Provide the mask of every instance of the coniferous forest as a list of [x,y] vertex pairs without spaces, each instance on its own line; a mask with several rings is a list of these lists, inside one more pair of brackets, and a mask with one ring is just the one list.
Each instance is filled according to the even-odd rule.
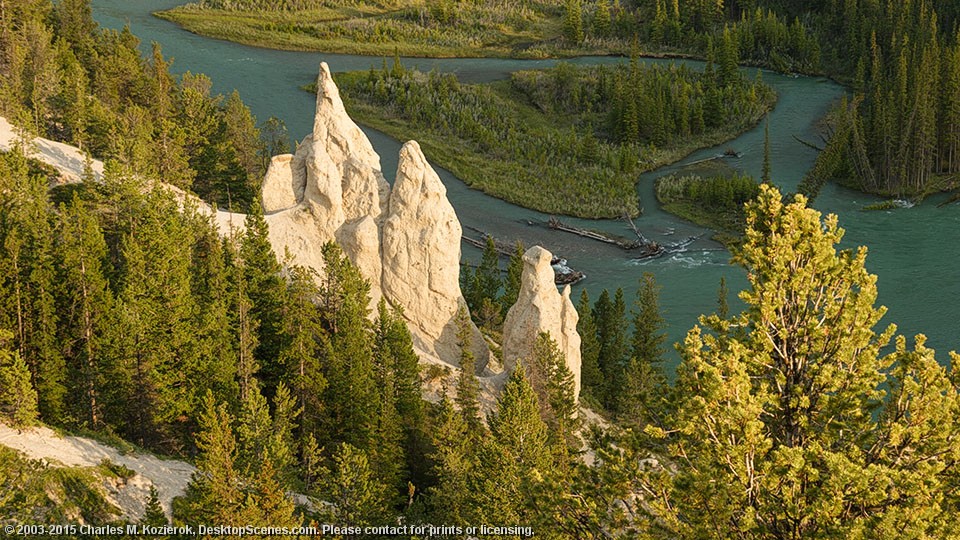
[[[22,133],[70,143],[107,164],[102,179],[62,185],[50,167],[28,158],[30,147],[0,153],[0,423],[22,431],[42,423],[65,433],[88,435],[124,451],[148,452],[192,463],[197,471],[168,516],[153,489],[140,524],[393,527],[396,538],[423,538],[400,528],[430,524],[450,528],[436,537],[463,538],[470,526],[511,527],[506,533],[470,534],[478,538],[639,539],[954,538],[960,528],[960,374],[938,362],[922,335],[907,338],[886,325],[866,250],[842,248],[839,218],[810,209],[807,195],[781,195],[765,172],[762,184],[740,175],[716,181],[678,176],[660,180],[659,198],[715,207],[734,215],[743,237],[730,250],[748,280],[736,310],[722,280],[713,312],[704,314],[680,344],[677,370],[664,368],[668,342],[654,274],[639,272],[635,289],[578,294],[582,364],[579,403],[562,349],[544,332],[494,396],[480,384],[471,347],[471,319],[496,350],[508,308],[519,298],[524,250],[519,243],[504,270],[491,237],[478,265],[461,269],[461,287],[469,309],[459,313],[459,372],[421,364],[401,312],[383,302],[372,309],[369,283],[334,242],[323,245],[323,276],[273,251],[258,193],[270,157],[291,147],[280,119],[256,120],[238,94],[211,95],[211,80],[202,74],[173,75],[158,43],[145,58],[132,32],[103,30],[92,19],[89,0],[0,0],[0,114]],[[850,83],[852,95],[828,115],[823,152],[800,190],[812,197],[827,179],[838,179],[864,190],[909,196],[954,186],[956,110],[960,105],[959,8],[951,2],[857,0],[808,2],[684,0],[585,4],[571,0],[561,5],[507,5],[509,10],[560,17],[560,39],[575,52],[582,44],[614,50],[629,41],[708,58],[706,71],[640,67],[636,59],[617,67],[559,67],[519,73],[495,85],[463,85],[453,76],[407,70],[400,64],[339,77],[347,100],[384,109],[428,136],[456,137],[479,153],[513,159],[515,169],[562,190],[562,198],[600,216],[636,213],[632,179],[656,148],[678,148],[713,130],[739,130],[758,121],[773,97],[763,82],[743,80],[737,66],[745,62],[804,72],[824,71]],[[103,478],[122,483],[134,472],[105,460],[97,468],[60,467],[0,446],[0,525],[128,524],[102,490]],[[179,190],[247,214],[244,233],[225,236]],[[210,9],[290,11],[327,8],[311,2],[204,2]],[[510,116],[518,100],[545,117],[542,126],[573,117],[573,122],[537,134],[530,119]],[[594,184],[568,187],[551,167],[588,171]],[[455,19],[459,3],[427,9]],[[370,534],[348,532],[332,537],[363,538]]]

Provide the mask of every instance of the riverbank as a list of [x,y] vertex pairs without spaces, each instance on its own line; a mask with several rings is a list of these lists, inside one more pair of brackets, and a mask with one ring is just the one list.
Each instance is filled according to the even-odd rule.
[[[719,145],[752,128],[771,109],[777,98],[770,88],[754,83],[722,89],[737,117],[714,127],[700,127],[698,134],[663,119],[691,114],[667,104],[655,107],[643,107],[644,92],[655,94],[668,87],[695,88],[700,76],[682,68],[632,67],[641,105],[630,104],[623,122],[615,111],[626,107],[612,91],[598,89],[615,87],[613,80],[627,75],[625,66],[581,68],[565,65],[550,69],[514,73],[512,80],[472,85],[460,84],[453,75],[426,74],[395,67],[391,70],[343,73],[335,75],[350,114],[359,122],[400,140],[417,139],[427,156],[472,187],[497,198],[544,213],[589,218],[615,218],[639,215],[640,207],[634,186],[640,174],[680,160],[698,149]],[[563,81],[563,92],[584,96],[566,104],[557,98],[553,81]],[[682,88],[683,106],[699,110],[705,97],[700,95],[687,96]],[[620,134],[625,124],[637,133]],[[647,119],[648,111],[656,110],[659,117]],[[644,118],[631,117],[641,110]]]

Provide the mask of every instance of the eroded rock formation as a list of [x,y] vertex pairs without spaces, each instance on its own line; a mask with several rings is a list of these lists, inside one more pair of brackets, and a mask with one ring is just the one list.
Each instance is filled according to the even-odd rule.
[[[380,160],[366,136],[348,115],[326,64],[322,62],[318,79],[317,103],[314,130],[300,145],[295,155],[274,156],[263,184],[263,201],[272,244],[279,257],[289,254],[293,263],[312,267],[322,273],[321,246],[334,239],[371,284],[372,308],[383,297],[393,306],[401,306],[419,352],[456,366],[460,352],[456,340],[456,313],[465,303],[459,288],[459,268],[461,227],[441,181],[413,140],[404,145],[400,153],[397,179],[392,192],[381,171]],[[479,331],[471,324],[474,353],[482,370],[490,354]]]
[[[417,142],[412,141],[405,143],[400,152],[397,175],[390,198],[389,210],[383,228],[383,292],[389,300],[418,315],[409,318],[411,325],[416,328],[415,334],[422,340],[421,347],[432,350],[441,358],[456,357],[459,353],[456,337],[455,317],[459,308],[466,305],[459,288],[459,265],[462,230],[454,210],[446,197],[446,190],[439,177],[426,160]],[[472,340],[480,368],[484,368],[486,355],[483,338],[474,326]]]
[[566,285],[562,294],[558,292],[554,280],[554,271],[551,265],[552,253],[539,246],[533,246],[523,256],[524,266],[518,299],[508,312],[504,323],[503,340],[504,366],[508,371],[515,367],[518,359],[531,360],[537,336],[541,332],[548,333],[564,355],[575,380],[575,395],[579,396],[581,371],[580,338],[576,328],[579,317],[570,298],[570,287]]

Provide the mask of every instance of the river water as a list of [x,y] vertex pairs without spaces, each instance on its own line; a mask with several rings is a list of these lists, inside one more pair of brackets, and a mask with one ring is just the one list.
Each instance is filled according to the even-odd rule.
[[[679,342],[701,314],[715,311],[720,276],[727,279],[732,310],[741,306],[733,296],[747,284],[743,270],[729,265],[730,254],[708,238],[710,232],[659,210],[653,192],[653,180],[692,161],[712,157],[730,146],[744,155],[725,162],[759,178],[763,153],[763,125],[720,147],[695,152],[679,163],[641,176],[636,188],[645,212],[634,223],[649,238],[666,243],[707,232],[684,253],[637,264],[617,248],[527,224],[527,220],[543,221],[547,216],[492,198],[469,188],[446,171],[437,168],[463,226],[480,228],[503,240],[522,239],[527,246],[539,243],[568,259],[571,266],[589,277],[573,290],[575,301],[584,287],[595,301],[601,289],[623,288],[630,303],[642,272],[653,272],[661,289],[661,303],[667,323],[668,344]],[[946,351],[960,348],[957,332],[960,327],[960,242],[954,241],[960,226],[960,209],[956,204],[937,209],[940,195],[915,208],[863,213],[860,209],[878,198],[832,185],[826,185],[814,206],[823,213],[837,213],[846,232],[843,247],[868,246],[867,270],[878,275],[879,303],[890,308],[880,325],[895,323],[908,338],[923,332],[942,363],[947,361]],[[160,43],[166,56],[173,58],[172,72],[204,73],[212,78],[214,91],[227,94],[235,88],[261,121],[273,115],[285,121],[292,138],[300,139],[312,129],[314,98],[299,88],[316,77],[319,61],[326,61],[334,72],[364,69],[383,64],[380,58],[261,49],[195,36],[149,14],[182,3],[177,0],[93,0],[94,17],[102,26],[119,29],[127,23],[147,52],[152,41]],[[843,93],[842,87],[822,78],[790,77],[764,71],[763,80],[775,88],[780,99],[769,117],[772,177],[784,192],[793,190],[817,157],[815,152],[795,139],[819,142],[815,124]],[[553,61],[486,59],[404,59],[404,66],[455,72],[462,82],[479,82],[505,78],[513,70],[551,66]],[[380,156],[388,181],[395,173],[400,142],[378,132],[364,128]],[[624,222],[567,219],[571,223],[631,236]],[[624,61],[615,57],[578,58],[574,63],[608,63]],[[464,257],[478,259],[478,251],[465,245]],[[671,365],[679,358],[670,346]],[[696,69],[701,63],[687,62]]]

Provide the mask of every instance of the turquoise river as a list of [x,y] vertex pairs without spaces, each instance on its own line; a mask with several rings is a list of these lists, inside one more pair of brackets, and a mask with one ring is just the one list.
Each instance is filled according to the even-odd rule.
[[[642,272],[653,272],[661,289],[661,303],[668,326],[668,344],[676,343],[696,323],[699,314],[714,311],[720,277],[727,279],[733,308],[738,306],[732,294],[746,286],[745,272],[728,264],[731,255],[708,238],[710,232],[659,210],[653,192],[653,180],[687,163],[713,156],[730,146],[743,154],[727,163],[759,178],[763,151],[763,125],[720,147],[696,151],[678,164],[640,176],[637,188],[644,214],[634,222],[651,239],[667,243],[693,235],[708,233],[682,253],[637,264],[617,248],[527,224],[527,220],[543,222],[546,216],[493,198],[469,188],[446,171],[438,169],[461,222],[505,240],[522,239],[526,245],[541,244],[568,259],[571,266],[589,277],[574,289],[575,301],[584,286],[594,300],[602,289],[623,288],[630,303]],[[932,197],[916,207],[891,211],[865,212],[860,210],[878,198],[828,184],[814,205],[822,212],[837,214],[846,233],[843,247],[868,246],[868,270],[878,275],[879,303],[889,308],[880,326],[895,323],[908,338],[923,332],[942,363],[948,361],[947,350],[960,349],[960,268],[960,242],[953,241],[960,227],[960,209],[957,204],[936,208],[943,197]],[[314,98],[299,88],[315,78],[319,62],[326,61],[334,72],[364,69],[381,64],[381,58],[267,50],[199,37],[150,15],[152,11],[174,7],[176,0],[93,0],[94,16],[102,26],[119,29],[126,23],[141,40],[145,52],[153,41],[160,43],[166,56],[173,58],[173,72],[205,73],[213,79],[215,92],[228,93],[235,88],[261,121],[273,115],[285,121],[292,138],[300,139],[311,130]],[[845,90],[824,78],[790,77],[764,71],[763,80],[775,88],[780,98],[769,118],[773,180],[785,191],[793,190],[815,160],[817,153],[796,140],[819,141],[817,122]],[[503,78],[514,70],[550,66],[555,62],[494,59],[403,59],[406,66],[456,73],[462,82],[480,82]],[[395,172],[400,142],[373,130],[365,129],[380,156],[388,181]],[[623,222],[566,219],[581,226],[631,235]],[[578,58],[575,63],[623,62],[615,57]],[[478,259],[478,251],[465,245],[465,258]],[[677,356],[670,346],[670,364],[675,363]]]

